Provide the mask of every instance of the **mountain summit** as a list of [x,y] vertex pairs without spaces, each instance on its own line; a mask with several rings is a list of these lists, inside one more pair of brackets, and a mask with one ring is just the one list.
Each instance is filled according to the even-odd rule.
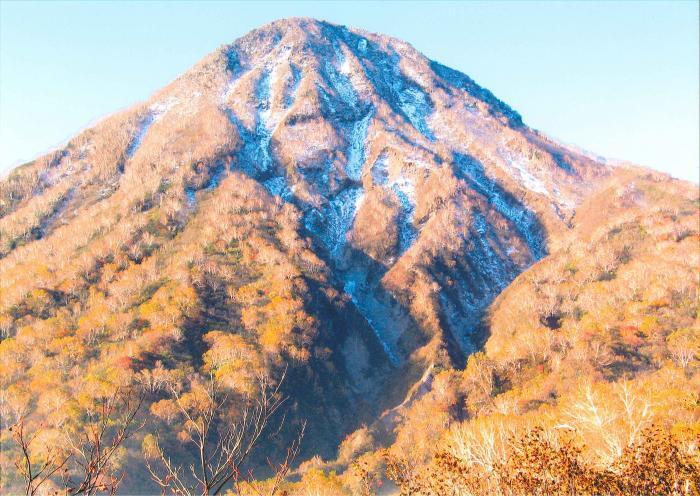
[[[672,225],[687,226],[693,188],[642,169],[612,165],[562,145],[526,125],[520,115],[468,76],[428,59],[404,41],[311,19],[291,19],[272,22],[215,51],[147,101],[104,119],[57,151],[16,169],[0,185],[0,320],[5,368],[3,383],[21,413],[47,420],[76,394],[97,396],[106,383],[144,382],[164,398],[166,381],[212,375],[244,398],[253,392],[252,378],[260,373],[279,381],[291,401],[290,425],[313,418],[302,453],[332,458],[342,437],[365,423],[390,440],[408,408],[433,389],[437,370],[458,370],[485,344],[497,356],[519,339],[504,337],[505,327],[519,328],[504,308],[514,291],[512,283],[523,271],[566,265],[566,256],[592,232],[597,204],[634,223],[639,209],[661,204],[652,184],[665,181],[679,203]],[[543,335],[553,335],[574,312],[558,294],[532,297],[532,314]],[[20,391],[49,391],[57,400],[22,403]],[[690,227],[674,244],[697,236],[697,229]],[[155,399],[150,411],[165,418]],[[630,240],[627,261],[638,255]],[[517,381],[511,376],[497,387],[506,388]],[[526,371],[529,354],[516,359]],[[527,286],[535,274],[518,281]]]

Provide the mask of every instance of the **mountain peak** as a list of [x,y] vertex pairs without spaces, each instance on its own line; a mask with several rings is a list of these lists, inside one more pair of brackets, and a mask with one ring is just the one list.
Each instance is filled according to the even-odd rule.
[[[251,460],[275,466],[274,453],[298,453],[298,431],[310,420],[300,456],[334,470],[384,443],[418,451],[420,460],[440,441],[445,422],[494,415],[494,430],[544,411],[550,419],[556,403],[576,389],[582,372],[592,377],[625,379],[624,388],[594,401],[627,410],[629,359],[645,374],[675,355],[663,346],[678,344],[687,371],[697,285],[697,189],[625,167],[611,168],[593,155],[571,149],[524,125],[518,113],[464,74],[429,59],[404,42],[306,17],[270,22],[214,52],[147,101],[105,119],[54,152],[16,170],[0,182],[0,351],[3,385],[0,413],[29,426],[50,425],[51,432],[30,438],[55,444],[56,435],[81,432],[114,391],[144,387],[149,436],[127,446],[125,492],[155,493],[157,487],[144,488],[140,450],[174,449],[173,466],[189,466],[181,441],[193,424],[186,408],[209,408],[219,391],[229,398],[210,434],[243,414],[265,415],[265,402],[254,399],[271,384],[284,400],[286,429],[266,429],[273,435]],[[687,378],[690,392],[693,379],[674,364],[666,376]],[[666,408],[678,422],[679,401]],[[577,419],[566,413],[559,426]],[[598,390],[589,387],[584,401]]]
[[[214,53],[145,103],[115,116],[77,138],[48,163],[44,188],[60,185],[70,192],[64,207],[76,211],[94,203],[108,205],[115,197],[135,208],[151,209],[155,198],[169,197],[176,217],[185,223],[199,212],[201,202],[231,173],[243,173],[278,201],[296,209],[304,234],[309,236],[323,262],[336,269],[335,284],[350,299],[372,329],[389,362],[397,365],[409,359],[417,344],[407,345],[401,336],[427,334],[449,340],[454,357],[469,352],[472,338],[459,329],[453,315],[479,316],[492,298],[526,267],[543,256],[567,225],[588,185],[585,180],[607,174],[605,166],[561,146],[523,125],[519,115],[467,76],[427,58],[405,42],[309,18],[280,19],[256,29]],[[407,297],[402,289],[408,281],[416,282],[418,261],[432,258],[446,246],[469,252],[471,278],[432,307],[429,330],[405,308],[389,319],[393,303]],[[75,181],[93,184],[95,189],[76,190]],[[442,284],[426,272],[421,277]]]
[[224,49],[240,51],[252,57],[263,53],[279,45],[283,45],[296,49],[303,49],[307,44],[320,45],[337,40],[342,32],[349,30],[345,27],[312,18],[298,17],[286,18],[273,21],[252,30],[225,47]]
[[296,17],[280,18],[269,22],[251,30],[250,33],[254,33],[258,31],[279,31],[298,30],[300,29],[309,32],[315,29],[320,29],[324,26],[328,26],[336,28],[341,28],[345,26],[332,23],[324,20],[311,17],[305,17]]

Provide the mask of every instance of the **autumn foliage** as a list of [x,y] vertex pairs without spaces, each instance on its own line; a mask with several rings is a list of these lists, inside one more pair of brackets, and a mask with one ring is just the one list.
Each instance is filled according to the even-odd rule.
[[644,169],[602,162],[558,144],[524,125],[517,113],[466,76],[423,57],[404,42],[311,20],[275,22],[217,50],[148,101],[107,117],[54,151],[12,171],[0,185],[0,492],[90,494],[116,492],[259,495],[425,494],[429,495],[532,494],[698,494],[700,335],[698,304],[700,265],[697,187]]

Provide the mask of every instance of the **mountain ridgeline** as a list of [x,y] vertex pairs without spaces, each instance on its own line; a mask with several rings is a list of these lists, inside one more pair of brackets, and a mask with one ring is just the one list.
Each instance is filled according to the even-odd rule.
[[[225,391],[233,413],[256,401],[263,381],[285,397],[283,428],[259,445],[249,462],[256,471],[266,456],[276,457],[307,422],[297,461],[307,460],[297,476],[325,486],[328,494],[359,493],[374,480],[366,474],[386,466],[378,452],[382,446],[417,458],[405,463],[430,467],[436,446],[465,463],[476,463],[464,440],[490,422],[531,426],[536,418],[558,419],[577,409],[576,396],[587,387],[615,391],[619,384],[664,384],[683,398],[639,418],[637,433],[649,422],[697,431],[697,375],[698,188],[652,171],[606,160],[560,144],[526,125],[519,114],[467,76],[427,58],[403,41],[310,19],[290,19],[270,23],[217,50],[145,102],[106,118],[53,152],[16,169],[0,182],[0,353],[2,357],[2,417],[7,426],[21,421],[42,429],[41,441],[51,446],[67,430],[76,433],[110,391],[138,386],[149,391],[141,408],[147,423],[120,448],[119,467],[130,467],[121,489],[149,493],[157,488],[138,458],[154,434],[167,449],[192,430],[174,407],[173,395],[195,394],[209,380]],[[637,439],[624,428],[615,451],[599,432],[585,435],[597,460],[611,460]],[[1,437],[3,474],[13,474],[11,435]],[[22,474],[3,476],[5,487],[18,487]],[[329,469],[346,471],[346,479],[331,479]]]

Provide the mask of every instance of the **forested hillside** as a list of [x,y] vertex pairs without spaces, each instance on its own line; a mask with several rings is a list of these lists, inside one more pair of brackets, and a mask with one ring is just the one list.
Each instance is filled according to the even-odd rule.
[[309,19],[290,19],[269,24],[217,50],[145,102],[108,117],[53,152],[11,171],[0,183],[0,488],[11,494],[329,494],[697,494],[700,402],[698,303],[700,236],[698,187],[628,164],[613,164],[560,144],[524,124],[520,115],[467,76],[428,59],[403,41]]
[[[397,410],[392,432],[378,423],[348,442],[368,473],[388,475],[408,494],[584,494],[695,494],[698,490],[699,397],[698,268],[698,201],[696,188],[653,173],[627,169],[580,206],[572,221],[571,237],[558,249],[520,276],[494,301],[483,323],[484,350],[471,355],[464,370],[435,370],[431,387]],[[376,449],[387,437],[391,439],[388,451]]]

